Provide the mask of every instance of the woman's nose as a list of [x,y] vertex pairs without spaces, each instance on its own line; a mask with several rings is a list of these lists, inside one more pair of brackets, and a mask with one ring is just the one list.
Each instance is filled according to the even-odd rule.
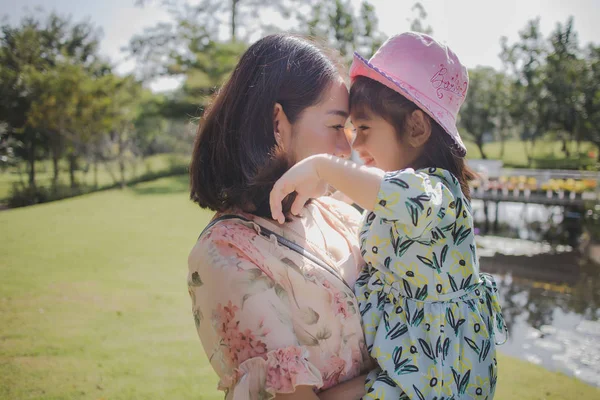
[[336,152],[335,156],[342,158],[349,158],[352,152],[350,144],[348,140],[345,135],[340,135],[341,137],[337,139],[336,148]]

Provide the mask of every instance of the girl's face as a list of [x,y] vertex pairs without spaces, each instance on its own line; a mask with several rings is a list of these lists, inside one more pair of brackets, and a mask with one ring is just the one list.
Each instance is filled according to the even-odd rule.
[[407,168],[416,160],[419,155],[419,149],[415,149],[407,140],[408,135],[403,132],[397,132],[393,126],[383,118],[369,111],[363,112],[353,112],[351,115],[351,120],[355,130],[354,140],[352,146],[364,163],[368,166],[376,167],[385,171],[394,171]]

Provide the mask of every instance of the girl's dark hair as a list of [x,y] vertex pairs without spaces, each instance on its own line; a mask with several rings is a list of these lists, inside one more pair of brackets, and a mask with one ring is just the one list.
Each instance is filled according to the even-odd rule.
[[[354,81],[350,90],[350,105],[352,115],[371,112],[383,118],[394,127],[397,134],[401,135],[409,129],[408,119],[412,112],[420,109],[417,105],[397,92],[374,80],[360,75]],[[416,169],[433,167],[444,169],[452,173],[459,181],[462,191],[466,198],[470,200],[470,190],[468,182],[476,177],[475,173],[466,165],[464,158],[460,156],[456,150],[456,146],[452,139],[434,119],[425,113],[431,125],[431,135],[425,146],[421,156],[410,167]]]
[[[273,120],[275,103],[280,103],[290,123],[296,122],[307,107],[317,104],[326,90],[340,77],[338,66],[317,45],[299,37],[286,34],[268,35],[254,43],[242,56],[231,76],[216,95],[200,123],[195,140],[190,168],[190,198],[202,207],[221,212],[234,208],[265,217],[270,217],[269,194],[275,182],[289,168],[287,155],[276,145]],[[289,195],[284,204],[284,211],[288,212],[294,197]]]

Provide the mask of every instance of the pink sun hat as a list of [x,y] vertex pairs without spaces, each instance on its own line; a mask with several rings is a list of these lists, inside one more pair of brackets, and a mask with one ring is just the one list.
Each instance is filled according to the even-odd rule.
[[456,126],[458,112],[465,99],[469,81],[467,69],[459,60],[454,52],[428,35],[414,32],[406,32],[389,38],[368,61],[356,52],[350,71],[350,75],[352,82],[358,76],[364,76],[379,82],[406,97],[435,120],[452,137],[457,153],[463,158],[466,154],[466,148],[460,137]]

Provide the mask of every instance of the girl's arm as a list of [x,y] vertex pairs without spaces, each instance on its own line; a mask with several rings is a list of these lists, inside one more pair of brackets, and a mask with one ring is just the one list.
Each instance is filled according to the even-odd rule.
[[319,197],[324,194],[328,184],[342,192],[362,208],[368,210],[374,209],[381,182],[385,173],[380,169],[361,166],[353,162],[329,155],[314,155],[301,161],[288,170],[274,185],[270,198],[270,204],[273,218],[281,223],[285,221],[281,205],[284,198],[289,194],[296,191],[297,195],[291,209],[292,214],[297,215],[309,199]]
[[352,161],[343,159],[329,155],[316,155],[314,161],[318,177],[327,183],[343,193],[364,209],[371,211],[374,207],[380,187],[381,182],[384,176],[384,171],[376,168],[362,166]]

